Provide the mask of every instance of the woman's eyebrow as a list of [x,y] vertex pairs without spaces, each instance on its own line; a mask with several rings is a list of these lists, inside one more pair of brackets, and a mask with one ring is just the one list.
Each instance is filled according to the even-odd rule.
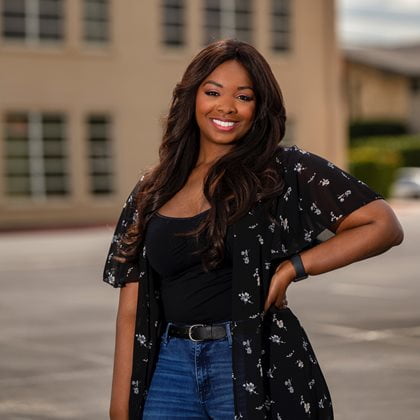
[[[207,84],[211,84],[216,86],[220,88],[223,88],[223,85],[217,82],[212,80],[209,80],[205,82],[203,86],[205,86]],[[236,89],[239,90],[243,90],[248,89],[252,90],[254,89],[250,86],[240,86]]]

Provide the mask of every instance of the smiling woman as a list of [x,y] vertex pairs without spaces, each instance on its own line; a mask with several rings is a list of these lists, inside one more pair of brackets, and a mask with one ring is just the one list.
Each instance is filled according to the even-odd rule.
[[[232,419],[333,420],[332,404],[327,384],[308,338],[296,317],[287,306],[286,290],[295,282],[383,252],[402,241],[402,230],[392,211],[382,198],[363,183],[324,159],[296,147],[284,148],[279,145],[284,135],[286,115],[281,91],[266,60],[250,45],[234,39],[210,44],[193,59],[175,89],[159,154],[159,163],[144,174],[127,200],[118,222],[105,265],[104,281],[121,289],[118,313],[113,382],[110,413],[112,419]],[[326,228],[335,234],[322,244],[316,239]]]

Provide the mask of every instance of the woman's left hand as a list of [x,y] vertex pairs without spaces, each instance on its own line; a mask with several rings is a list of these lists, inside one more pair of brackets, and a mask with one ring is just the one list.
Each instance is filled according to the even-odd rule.
[[268,295],[264,307],[265,313],[273,303],[277,308],[281,309],[283,307],[287,306],[286,291],[288,287],[293,280],[295,276],[295,271],[290,261],[288,260],[279,264],[271,280]]

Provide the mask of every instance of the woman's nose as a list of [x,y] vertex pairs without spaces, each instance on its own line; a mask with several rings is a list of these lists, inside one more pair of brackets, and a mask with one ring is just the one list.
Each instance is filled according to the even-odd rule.
[[218,102],[217,107],[217,111],[221,113],[228,114],[236,113],[237,111],[236,107],[233,101],[229,100],[222,100]]

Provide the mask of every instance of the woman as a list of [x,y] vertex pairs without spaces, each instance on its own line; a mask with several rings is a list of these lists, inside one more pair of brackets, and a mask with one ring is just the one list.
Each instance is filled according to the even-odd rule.
[[[329,391],[307,336],[287,304],[285,291],[295,281],[326,272],[381,253],[403,241],[402,229],[393,212],[383,199],[361,182],[324,159],[296,147],[284,148],[278,146],[285,132],[285,110],[280,89],[265,59],[250,45],[232,39],[210,44],[193,59],[175,90],[159,154],[159,163],[142,177],[127,200],[116,228],[104,271],[104,281],[121,288],[117,320],[116,345],[110,414],[112,419],[191,418],[237,419],[332,420],[333,414]],[[322,243],[316,238],[327,229],[336,234]]]

